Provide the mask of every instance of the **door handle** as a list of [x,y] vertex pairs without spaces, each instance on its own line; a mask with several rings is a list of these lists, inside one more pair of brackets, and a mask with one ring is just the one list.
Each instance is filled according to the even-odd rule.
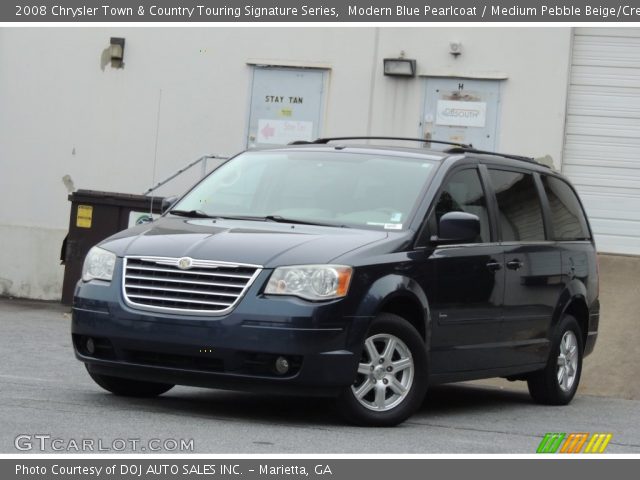
[[502,268],[502,264],[498,262],[492,261],[491,261],[487,263],[486,266],[489,271],[494,272],[499,270]]
[[512,270],[516,270],[520,269],[523,265],[523,262],[518,259],[514,259],[506,263],[507,267],[508,268]]

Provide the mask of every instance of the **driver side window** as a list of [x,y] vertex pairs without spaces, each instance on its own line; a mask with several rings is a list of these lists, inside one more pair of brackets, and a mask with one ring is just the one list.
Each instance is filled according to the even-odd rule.
[[477,216],[480,220],[481,228],[479,237],[476,240],[477,243],[485,243],[490,242],[490,237],[489,216],[487,206],[486,198],[477,169],[473,168],[459,171],[455,173],[446,180],[443,187],[430,220],[431,232],[438,232],[438,225],[441,217],[448,212],[466,212]]

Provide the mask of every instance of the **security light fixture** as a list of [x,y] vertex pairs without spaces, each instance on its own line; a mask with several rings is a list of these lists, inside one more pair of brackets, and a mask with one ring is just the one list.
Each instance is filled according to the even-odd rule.
[[384,64],[384,75],[389,76],[410,77],[414,77],[416,73],[416,59],[396,58],[386,58],[383,60]]
[[449,53],[456,58],[460,55],[462,54],[462,44],[463,43],[455,41],[457,42],[450,42],[449,47]]
[[122,66],[123,62],[125,42],[125,38],[117,37],[110,37],[110,46],[109,51],[111,62],[113,67],[118,67]]

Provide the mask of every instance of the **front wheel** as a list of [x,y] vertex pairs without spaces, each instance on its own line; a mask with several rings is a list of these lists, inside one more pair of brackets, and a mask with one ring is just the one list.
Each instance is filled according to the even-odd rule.
[[547,365],[544,370],[531,374],[528,379],[528,388],[533,399],[538,403],[553,405],[566,405],[571,401],[577,390],[581,374],[583,354],[582,332],[575,318],[570,315],[565,315],[558,325],[551,343],[551,353]]
[[388,313],[382,313],[373,321],[366,338],[354,383],[343,391],[338,400],[339,410],[347,420],[358,425],[379,426],[394,426],[404,421],[420,407],[426,393],[428,376],[428,359],[424,341],[414,327],[401,317]]

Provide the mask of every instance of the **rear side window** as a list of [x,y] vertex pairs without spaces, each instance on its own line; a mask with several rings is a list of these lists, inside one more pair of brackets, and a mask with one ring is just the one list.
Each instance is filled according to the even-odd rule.
[[490,241],[489,219],[486,198],[477,169],[466,169],[455,173],[445,182],[439,198],[435,207],[436,225],[445,213],[452,212],[465,212],[473,214],[479,217],[481,225],[481,232],[477,242],[486,243]]
[[492,184],[495,192],[498,205],[498,221],[503,241],[545,241],[545,235],[541,204],[532,174],[494,169],[489,169]]
[[582,240],[589,239],[590,236],[585,216],[577,196],[568,184],[557,178],[544,175],[542,180],[549,204],[554,235],[554,240]]

